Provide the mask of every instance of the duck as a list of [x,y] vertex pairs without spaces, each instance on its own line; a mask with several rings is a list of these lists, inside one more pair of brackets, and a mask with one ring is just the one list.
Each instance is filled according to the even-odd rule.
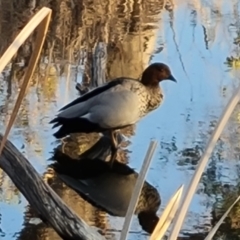
[[56,117],[50,121],[50,124],[54,124],[52,128],[61,127],[53,134],[58,140],[72,133],[87,133],[98,132],[100,133],[109,131],[110,135],[112,150],[110,161],[109,160],[111,166],[116,157],[118,146],[117,139],[117,132],[121,129],[136,123],[146,115],[159,107],[163,100],[163,94],[161,89],[159,83],[165,80],[178,81],[174,78],[168,65],[157,62],[148,66],[143,72],[140,81],[136,79],[125,77],[118,78],[104,84],[84,94],[60,109]]

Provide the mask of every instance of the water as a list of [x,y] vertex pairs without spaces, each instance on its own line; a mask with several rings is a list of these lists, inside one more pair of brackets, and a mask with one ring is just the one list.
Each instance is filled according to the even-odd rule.
[[[170,198],[181,184],[187,185],[192,177],[199,158],[186,156],[192,149],[193,155],[202,153],[221,113],[239,83],[239,70],[225,64],[226,58],[231,56],[238,57],[240,47],[233,42],[239,36],[240,10],[238,1],[199,1],[188,1],[176,0],[174,10],[170,13],[164,9],[160,14],[161,7],[147,2],[139,8],[138,3],[129,2],[126,6],[119,2],[114,14],[114,4],[102,5],[97,1],[95,9],[88,1],[83,1],[83,15],[78,37],[74,47],[78,48],[78,43],[85,49],[91,46],[91,41],[96,41],[98,34],[98,24],[103,24],[110,40],[116,44],[109,53],[107,74],[110,79],[123,75],[137,78],[148,63],[159,61],[166,63],[171,67],[174,76],[178,80],[177,84],[166,81],[161,84],[165,98],[161,107],[137,124],[134,136],[129,138],[131,144],[127,147],[130,165],[138,171],[140,170],[146,150],[151,139],[157,139],[159,145],[150,169],[147,179],[161,194],[162,202],[159,212],[163,210]],[[48,123],[52,119],[59,108],[77,96],[75,88],[76,81],[81,82],[83,70],[77,71],[74,63],[69,71],[64,70],[64,74],[60,77],[53,75],[46,79],[38,77],[38,85],[34,82],[31,86],[9,138],[30,161],[40,174],[45,173],[53,148],[59,144],[52,135],[53,131]],[[238,105],[220,139],[210,160],[187,215],[181,234],[188,233],[195,234],[201,232],[208,231],[211,226],[212,212],[220,200],[220,207],[227,202],[229,195],[237,194],[239,182],[240,134],[240,106]],[[23,196],[19,193],[5,175],[2,182],[2,189],[0,197],[0,235],[3,240],[23,239],[32,236],[42,240],[49,233],[52,239],[59,239],[51,234],[49,229],[36,230],[33,224],[29,228],[28,233],[24,233],[24,214],[26,210],[27,203]],[[78,201],[79,215],[85,219],[89,224],[104,228],[110,239],[118,239],[123,223],[123,218],[108,216],[82,200],[69,190],[60,188],[60,195],[67,201]],[[3,132],[15,100],[19,84],[17,80],[12,81],[12,95],[7,98],[7,82],[1,79],[1,128]],[[135,217],[131,229],[130,239],[146,239],[146,234],[139,225]],[[229,227],[220,233],[226,235],[225,239],[234,239],[228,236]],[[238,215],[233,213],[230,218],[231,222],[236,221]],[[101,15],[101,11],[105,11],[108,6],[109,15]],[[68,11],[62,15],[65,20],[69,18]],[[79,20],[71,23],[75,27],[80,25]],[[95,18],[86,11],[97,12]],[[63,2],[58,11],[62,12],[65,6]],[[93,38],[83,39],[86,33]],[[225,187],[230,189],[228,193],[224,192]],[[117,46],[123,38],[121,47]],[[57,66],[61,66],[61,62],[57,61]],[[232,227],[231,232],[238,227]],[[63,38],[62,34],[56,37]]]

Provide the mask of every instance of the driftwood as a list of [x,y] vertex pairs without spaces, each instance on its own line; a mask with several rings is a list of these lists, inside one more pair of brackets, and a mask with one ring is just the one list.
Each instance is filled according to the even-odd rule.
[[[0,157],[0,166],[8,175],[17,187],[25,197],[29,203],[37,212],[45,222],[48,222],[63,239],[72,240],[72,239],[77,240],[101,240],[106,239],[101,235],[94,229],[89,226],[75,214],[66,205],[61,199],[48,185],[44,183],[40,176],[28,161],[18,150],[10,141],[7,141],[1,156]],[[0,143],[2,140],[2,135],[0,135]]]

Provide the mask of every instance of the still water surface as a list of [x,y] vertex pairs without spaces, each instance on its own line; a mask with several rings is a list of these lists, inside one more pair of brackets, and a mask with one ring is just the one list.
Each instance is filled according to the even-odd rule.
[[[161,207],[159,211],[163,210],[168,200],[181,184],[187,185],[195,170],[199,155],[205,147],[212,131],[223,109],[234,91],[239,84],[239,70],[225,64],[227,57],[233,56],[238,57],[239,47],[233,42],[239,35],[240,19],[239,2],[234,0],[210,1],[183,1],[179,0],[174,2],[175,6],[173,12],[163,11],[155,17],[154,23],[158,28],[146,33],[148,37],[147,46],[143,51],[141,60],[138,47],[134,48],[136,39],[135,35],[127,36],[124,49],[134,47],[128,57],[134,56],[130,63],[134,65],[129,71],[134,75],[134,70],[139,71],[137,65],[146,64],[158,61],[168,64],[178,82],[177,84],[166,81],[161,84],[165,98],[161,107],[137,124],[135,135],[129,139],[131,143],[128,147],[129,152],[129,163],[136,171],[140,170],[145,152],[151,139],[156,139],[159,144],[147,178],[150,183],[158,189],[162,199]],[[33,84],[30,89],[15,125],[10,135],[10,139],[32,163],[39,173],[43,174],[47,167],[49,158],[53,149],[58,143],[52,135],[53,131],[48,123],[60,107],[73,99],[78,95],[75,89],[76,80],[81,83],[82,76],[81,71],[76,74],[76,69],[73,65],[69,81],[66,75],[59,77],[52,77],[51,94],[46,91],[40,91],[38,87]],[[225,130],[216,148],[190,207],[182,232],[195,233],[208,231],[211,225],[212,211],[217,199],[225,199],[221,191],[223,185],[237,186],[239,182],[240,134],[240,105],[238,105]],[[19,233],[23,227],[24,218],[27,202],[10,184],[8,178],[4,177],[0,199],[0,235],[3,240],[19,239]],[[13,94],[7,99],[7,83],[1,80],[1,127],[3,131],[16,98]],[[118,239],[123,222],[122,218],[108,216],[106,228],[109,235],[114,239]],[[135,218],[131,228],[131,239],[146,239],[146,234],[141,229]],[[13,82],[12,89],[13,93],[17,91],[17,83]],[[188,151],[193,151],[193,156],[185,156]],[[109,35],[114,34],[114,28],[110,28]],[[110,71],[109,76],[115,75]],[[50,87],[46,84],[44,89]],[[113,63],[113,69],[117,67]]]

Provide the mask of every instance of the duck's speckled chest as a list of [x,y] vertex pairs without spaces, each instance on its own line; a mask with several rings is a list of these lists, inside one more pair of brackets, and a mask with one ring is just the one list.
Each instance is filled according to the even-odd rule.
[[139,103],[140,117],[142,117],[146,115],[148,113],[159,107],[163,99],[163,95],[161,91],[160,87],[154,88],[149,88],[145,86],[138,81],[130,80],[124,80],[122,84],[127,88],[132,91],[136,93],[138,93],[137,94],[139,98]]

